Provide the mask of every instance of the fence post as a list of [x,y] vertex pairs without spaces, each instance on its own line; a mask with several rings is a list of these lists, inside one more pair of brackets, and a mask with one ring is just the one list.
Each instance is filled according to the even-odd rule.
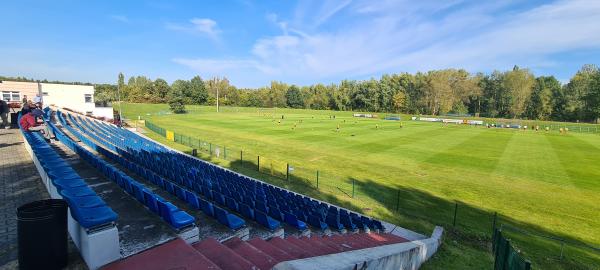
[[243,164],[243,150],[240,150],[240,162],[242,166]]
[[495,231],[497,219],[497,212],[494,212],[493,220],[492,229],[492,234]]
[[355,194],[355,179],[352,179],[352,198],[354,198]]
[[400,200],[400,189],[398,189],[397,194],[396,209],[397,212],[399,212]]
[[318,190],[319,187],[319,172],[317,169],[316,174],[316,186]]
[[209,143],[209,156],[212,156],[212,143]]
[[260,171],[260,156],[257,156],[257,171],[261,172]]
[[289,163],[287,163],[286,176],[286,180],[289,181],[289,167],[290,169]]
[[224,154],[224,159],[227,159],[227,153],[226,148],[227,147],[223,146]]
[[563,258],[564,246],[565,245],[564,241],[561,241],[561,249],[560,258],[561,262]]
[[455,202],[454,216],[453,221],[453,226],[454,228],[456,224],[457,210],[458,206],[458,202]]

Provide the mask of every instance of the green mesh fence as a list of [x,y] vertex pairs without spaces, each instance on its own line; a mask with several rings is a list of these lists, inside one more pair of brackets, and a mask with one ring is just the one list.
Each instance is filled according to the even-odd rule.
[[531,263],[523,258],[522,257],[519,252],[517,252],[511,244],[509,239],[505,238],[500,229],[495,229],[493,236],[493,243],[492,247],[495,256],[494,267],[495,270],[527,270],[531,269]]

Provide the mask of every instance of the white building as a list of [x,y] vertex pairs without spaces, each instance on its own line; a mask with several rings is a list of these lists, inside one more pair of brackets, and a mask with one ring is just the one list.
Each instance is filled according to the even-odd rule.
[[112,119],[114,114],[111,108],[96,107],[94,101],[94,86],[90,85],[77,85],[49,83],[26,82],[4,81],[0,81],[0,88],[1,98],[11,103],[18,103],[22,106],[22,99],[32,100],[39,94],[42,98],[44,106],[55,106],[61,108],[68,108],[79,113]]

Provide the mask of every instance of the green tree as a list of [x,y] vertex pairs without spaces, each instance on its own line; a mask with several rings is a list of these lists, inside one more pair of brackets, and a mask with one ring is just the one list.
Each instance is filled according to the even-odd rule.
[[509,94],[510,100],[509,113],[511,117],[515,118],[521,116],[524,112],[526,107],[526,103],[530,96],[534,86],[535,82],[535,78],[528,69],[520,69],[519,67],[515,66],[512,71],[506,72],[503,78],[503,85],[506,90]]
[[173,113],[178,114],[184,113],[186,112],[184,98],[183,88],[179,87],[175,88],[174,86],[170,96],[169,97],[169,102],[168,102],[170,109]]
[[299,88],[297,86],[293,85],[288,88],[288,89],[285,96],[287,104],[288,107],[295,108],[303,108],[304,106],[304,101]]
[[189,95],[191,92],[190,88],[191,90],[190,82],[186,80],[175,80],[171,85],[172,93],[176,94],[176,96],[181,96],[182,99],[185,104],[191,104],[191,99]]
[[171,89],[167,82],[161,78],[157,78],[153,83],[153,88],[155,95],[153,100],[158,103],[167,101],[168,96],[171,90]]
[[206,89],[204,82],[201,78],[200,76],[194,76],[190,81],[190,99],[191,103],[196,104],[205,104],[208,99],[208,92]]
[[402,91],[398,91],[393,97],[392,99],[393,101],[395,111],[398,112],[404,111],[406,107],[406,94]]

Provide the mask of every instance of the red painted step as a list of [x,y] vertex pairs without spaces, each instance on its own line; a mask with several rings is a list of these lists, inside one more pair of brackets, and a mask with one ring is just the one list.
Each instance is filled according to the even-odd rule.
[[229,248],[234,251],[242,257],[257,266],[261,269],[271,269],[274,265],[278,263],[275,259],[258,249],[246,242],[236,237],[228,240],[222,243]]
[[[337,249],[329,246],[315,237],[300,237],[299,239],[304,242],[308,244],[317,248],[322,251],[322,255],[337,253],[338,251]],[[314,240],[311,239],[316,239]]]
[[257,269],[259,268],[233,251],[213,238],[208,238],[192,245],[197,251],[201,253],[205,256],[210,260],[223,269],[240,270]]
[[278,262],[291,260],[295,259],[294,257],[270,243],[260,238],[254,238],[246,242],[248,243],[254,247],[262,251],[267,254],[273,258]]
[[358,234],[347,234],[342,236],[338,236],[338,238],[343,240],[346,243],[351,246],[352,246],[353,250],[366,248],[371,247],[370,243],[362,239],[361,238]]
[[142,252],[132,256],[112,263],[102,268],[104,270],[151,270],[174,269],[203,270],[217,270],[221,268],[212,262],[181,239],[178,238],[171,241]]
[[323,236],[323,241],[330,243],[336,246],[342,250],[339,252],[343,252],[353,250],[354,248],[338,238],[333,236]]
[[304,251],[303,249],[296,246],[287,241],[284,240],[278,237],[274,237],[276,238],[271,238],[268,242],[272,244],[280,249],[284,250],[287,253],[291,255],[294,259],[298,259],[310,257],[313,256],[309,253]]
[[310,254],[310,258],[311,257],[319,256],[324,254],[322,250],[317,247],[319,246],[310,245],[302,241],[294,236],[290,236],[283,239],[285,240],[301,249]]

